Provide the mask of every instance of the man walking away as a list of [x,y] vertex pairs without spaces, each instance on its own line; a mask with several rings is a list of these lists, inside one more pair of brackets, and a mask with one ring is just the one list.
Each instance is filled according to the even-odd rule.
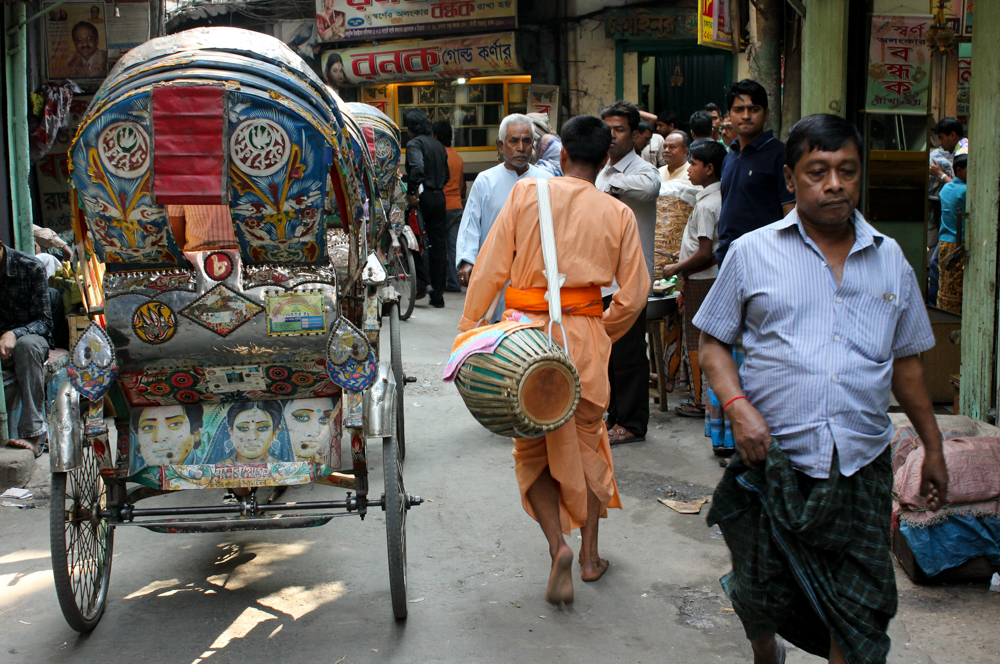
[[964,217],[966,205],[967,154],[962,154],[955,157],[952,165],[954,176],[940,191],[941,215],[938,252],[939,266],[939,285],[937,297],[937,307],[959,315],[962,313],[963,278],[965,259],[959,254],[951,255],[960,249],[964,242]]
[[[774,638],[776,633],[808,652],[838,664],[884,664],[891,643],[885,629],[897,610],[897,592],[890,543],[892,500],[890,389],[918,433],[925,452],[921,490],[931,511],[947,504],[948,474],[919,353],[934,346],[934,338],[913,270],[896,242],[876,231],[857,210],[862,180],[862,140],[856,129],[842,118],[824,113],[803,118],[789,132],[785,170],[787,187],[796,194],[797,207],[782,220],[746,234],[732,244],[716,282],[693,322],[700,328],[702,365],[730,418],[740,458],[732,461],[714,493],[707,521],[720,526],[732,558],[733,570],[722,582],[753,648],[755,664],[784,662],[784,643]],[[738,376],[732,345],[742,336],[747,355]]]
[[721,194],[720,175],[726,152],[722,145],[713,140],[691,147],[689,173],[692,184],[703,188],[696,194],[696,203],[685,228],[678,262],[665,267],[663,276],[668,279],[680,273],[684,278],[683,295],[683,333],[691,374],[691,394],[689,402],[674,408],[677,414],[686,417],[704,417],[705,407],[702,391],[702,375],[698,351],[700,330],[693,324],[693,319],[719,274],[714,255],[718,242],[718,218],[721,207]]
[[730,118],[736,129],[738,140],[732,143],[722,172],[722,207],[719,224],[720,244],[715,256],[721,266],[729,246],[739,236],[783,218],[795,205],[795,196],[785,187],[784,176],[785,145],[773,136],[773,130],[763,131],[769,115],[767,93],[761,84],[745,78],[731,87],[727,96]]
[[410,207],[419,206],[428,239],[429,268],[431,285],[430,302],[436,309],[445,307],[443,295],[447,278],[447,236],[446,201],[443,189],[450,179],[447,161],[447,154],[442,144],[432,137],[433,127],[424,111],[412,111],[406,115],[406,126],[409,138],[406,148],[406,169],[408,177],[406,201]]
[[447,154],[447,162],[449,173],[449,178],[444,190],[446,205],[446,219],[448,250],[448,277],[445,288],[447,292],[462,292],[461,287],[457,279],[456,256],[456,245],[459,227],[462,219],[463,203],[466,193],[466,185],[464,177],[464,161],[452,147],[453,133],[451,125],[446,121],[438,121],[433,124],[434,137],[444,146]]
[[[658,171],[634,152],[634,138],[639,126],[639,110],[630,102],[618,101],[602,110],[602,118],[611,131],[612,138],[607,166],[600,171],[595,183],[598,190],[609,193],[629,207],[633,213],[637,223],[647,275],[652,279],[655,246],[656,204],[660,184]],[[645,307],[643,307],[631,328],[613,345],[608,369],[610,388],[610,400],[607,423],[611,445],[644,440],[649,420],[648,366],[645,331]],[[610,306],[617,286],[613,284],[601,289],[605,305]]]
[[[504,159],[503,163],[480,173],[474,182],[467,200],[458,234],[456,256],[458,282],[462,285],[468,285],[478,255],[496,219],[515,184],[522,178],[550,178],[548,172],[530,164],[533,142],[533,124],[530,118],[522,114],[513,114],[504,118],[500,125],[497,147]],[[497,315],[503,311],[502,300],[497,309]]]
[[642,159],[657,169],[665,165],[663,158],[662,150],[664,141],[663,137],[654,132],[652,125],[648,121],[640,121],[638,130],[636,134],[635,149]]
[[707,111],[701,110],[692,114],[689,121],[691,138],[693,142],[700,139],[713,140],[712,137],[714,130],[712,117]]
[[[514,440],[515,470],[525,511],[539,522],[548,544],[552,564],[545,598],[554,605],[573,602],[572,553],[563,536],[580,527],[582,541],[579,556],[582,581],[597,581],[609,567],[598,551],[598,518],[607,518],[607,509],[622,507],[614,478],[612,457],[602,416],[609,399],[607,368],[612,342],[626,332],[645,305],[650,282],[645,269],[635,217],[626,205],[597,190],[593,183],[607,160],[611,136],[606,124],[591,116],[576,116],[564,124],[562,134],[561,170],[568,176],[549,179],[555,243],[559,269],[566,277],[561,289],[564,310],[562,326],[569,344],[567,349],[579,373],[582,388],[579,406],[567,424],[540,438]],[[536,179],[526,177],[516,183],[483,246],[470,282],[459,330],[466,331],[477,327],[498,291],[509,280],[507,303],[513,308],[548,327],[549,317],[539,224]],[[620,287],[607,310],[602,313],[600,289],[615,280]],[[557,328],[552,331],[553,340],[561,344],[564,334]]]
[[665,164],[659,171],[661,182],[676,181],[683,184],[691,185],[688,175],[689,164],[688,159],[690,140],[687,134],[680,130],[674,130],[668,134],[664,140],[663,153]]
[[22,406],[15,437],[7,439],[8,431],[2,432],[8,446],[30,450],[36,458],[41,454],[41,439],[44,433],[45,397],[43,369],[52,342],[52,321],[45,267],[32,255],[11,249],[0,243],[0,319],[0,354],[5,392],[9,404],[14,403],[14,397],[19,393]]

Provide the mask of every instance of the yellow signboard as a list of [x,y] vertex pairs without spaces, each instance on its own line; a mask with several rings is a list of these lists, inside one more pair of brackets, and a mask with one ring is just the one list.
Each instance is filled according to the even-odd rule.
[[733,30],[729,2],[725,0],[698,0],[698,44],[732,51],[733,43]]

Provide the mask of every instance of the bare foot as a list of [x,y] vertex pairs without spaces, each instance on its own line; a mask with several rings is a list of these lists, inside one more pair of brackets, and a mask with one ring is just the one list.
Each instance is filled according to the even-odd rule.
[[602,577],[609,567],[609,561],[598,557],[596,564],[592,563],[584,563],[582,558],[580,562],[581,566],[581,579],[585,582],[593,582],[598,580]]
[[572,562],[573,558],[572,550],[564,543],[553,559],[545,600],[554,605],[571,604],[574,600],[574,594],[572,576]]
[[8,446],[14,448],[27,450],[33,453],[34,457],[37,458],[41,455],[41,450],[38,444],[39,437],[32,438],[23,438],[9,439],[7,443]]

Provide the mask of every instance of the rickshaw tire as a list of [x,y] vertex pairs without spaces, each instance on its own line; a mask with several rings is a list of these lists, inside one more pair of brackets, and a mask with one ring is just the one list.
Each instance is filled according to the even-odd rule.
[[406,541],[405,530],[408,505],[403,481],[401,460],[397,458],[396,431],[396,420],[394,412],[391,436],[383,438],[383,470],[385,486],[384,500],[390,589],[393,613],[397,620],[405,620],[408,614],[406,572]]
[[408,246],[401,246],[402,256],[401,260],[406,276],[409,281],[408,294],[401,298],[399,316],[400,320],[408,320],[413,311],[416,299],[416,284],[415,261],[412,251]]
[[405,461],[406,448],[405,443],[405,418],[404,413],[405,393],[405,383],[401,353],[401,340],[399,324],[400,317],[398,305],[390,307],[390,326],[391,366],[396,384],[396,402],[397,406],[396,417],[398,451],[400,462]]
[[[103,490],[108,491],[97,469],[97,462],[91,447],[84,449],[84,467],[68,472],[52,473],[51,484],[50,529],[50,547],[54,584],[59,604],[65,619],[72,629],[81,633],[87,633],[95,629],[102,617],[107,603],[113,554],[114,526],[105,520],[94,526],[90,526],[91,534],[88,539],[82,531],[77,533],[72,544],[77,549],[71,553],[68,549],[67,538],[68,531],[66,513],[67,488],[70,484],[70,476],[75,473],[86,481],[98,482],[97,496]],[[99,569],[87,579],[77,578],[78,587],[74,587],[74,581],[70,566],[72,560],[87,557],[87,552],[82,550],[89,544],[99,548],[103,538],[104,544],[103,562]],[[78,599],[78,591],[84,592],[84,597],[80,598],[89,604],[82,608]],[[92,466],[89,470],[86,466],[88,460]]]

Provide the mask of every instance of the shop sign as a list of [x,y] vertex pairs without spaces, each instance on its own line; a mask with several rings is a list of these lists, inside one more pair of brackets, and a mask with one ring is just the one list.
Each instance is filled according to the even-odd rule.
[[908,114],[926,114],[929,100],[931,55],[923,35],[932,23],[931,16],[899,16],[877,15],[872,17],[872,23],[866,106],[868,112]]
[[431,80],[446,80],[494,75],[509,75],[522,73],[516,61],[514,32],[449,39],[417,41],[382,45],[324,53],[324,69],[330,58],[338,58],[343,65],[342,75],[346,85]]
[[113,64],[129,50],[149,39],[149,4],[147,0],[119,0],[116,4],[90,1],[68,1],[57,6],[55,2],[45,3],[44,7],[51,10],[44,17],[46,40],[46,57],[49,79],[104,79]]
[[698,22],[697,33],[699,45],[708,46],[732,51],[733,45],[733,33],[729,2],[722,0],[698,0]]
[[605,15],[606,37],[621,40],[652,39],[692,39],[698,36],[698,14],[691,9],[638,9],[636,10],[617,10],[609,12]]
[[75,96],[70,105],[67,118],[68,126],[58,132],[56,140],[47,154],[36,162],[34,170],[39,193],[41,214],[41,226],[60,232],[71,229],[71,213],[68,153],[71,141],[91,101],[92,96]]
[[393,90],[393,86],[387,84],[375,86],[363,86],[361,89],[361,97],[360,101],[373,106],[386,115],[391,118],[395,118],[395,110]]
[[559,110],[559,86],[543,85],[530,84],[529,90],[527,108],[527,113],[541,113],[547,116],[550,127],[556,128]]
[[967,128],[969,123],[970,111],[971,87],[971,55],[964,54],[962,46],[968,46],[963,44],[959,46],[958,71],[957,102],[956,115],[957,119]]
[[330,42],[419,36],[425,34],[441,34],[478,31],[492,31],[516,28],[516,0],[316,0],[318,39],[323,42]]

